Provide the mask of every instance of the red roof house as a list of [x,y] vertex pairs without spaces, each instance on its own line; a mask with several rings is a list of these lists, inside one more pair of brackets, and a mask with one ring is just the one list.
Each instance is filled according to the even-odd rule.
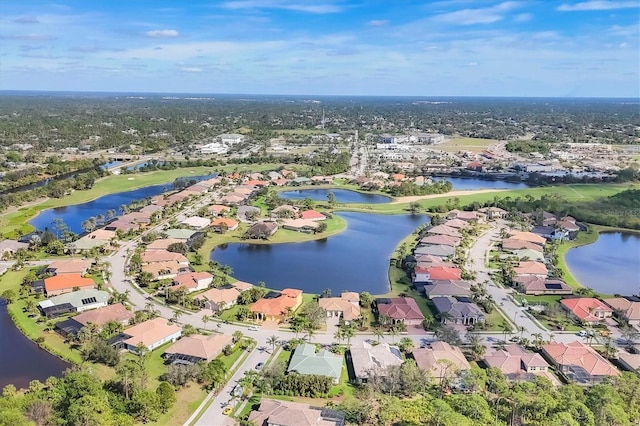
[[319,212],[314,210],[307,210],[300,213],[300,218],[302,219],[316,221],[326,220],[326,216]]
[[576,318],[584,323],[591,324],[598,322],[613,315],[613,310],[603,302],[594,298],[572,298],[561,300],[561,305]]
[[378,311],[380,317],[388,317],[392,323],[397,323],[402,322],[408,325],[420,325],[424,319],[424,316],[421,312],[415,300],[407,297],[399,297],[397,298],[391,298],[377,299],[376,302]]

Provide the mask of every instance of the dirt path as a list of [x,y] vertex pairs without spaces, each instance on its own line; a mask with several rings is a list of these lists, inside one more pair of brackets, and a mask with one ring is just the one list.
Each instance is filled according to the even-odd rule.
[[441,194],[433,194],[418,196],[409,196],[399,197],[389,204],[396,204],[407,203],[421,200],[438,198],[453,197],[468,195],[497,192],[507,191],[504,189],[481,189],[479,190],[459,190]]

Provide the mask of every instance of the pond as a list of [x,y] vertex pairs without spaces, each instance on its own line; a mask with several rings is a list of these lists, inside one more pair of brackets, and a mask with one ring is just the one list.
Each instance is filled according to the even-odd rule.
[[640,293],[640,234],[635,233],[613,232],[611,233],[601,233],[596,242],[569,250],[565,257],[566,263],[572,274],[583,286],[591,288],[595,291],[610,294],[632,295]]
[[340,234],[321,240],[297,243],[267,245],[236,243],[217,247],[211,254],[210,258],[233,268],[233,276],[237,279],[253,283],[264,281],[267,287],[276,289],[291,288],[301,289],[306,293],[320,293],[326,288],[330,288],[335,295],[345,290],[360,292],[367,291],[373,294],[383,294],[389,290],[388,269],[390,257],[400,241],[421,225],[429,221],[428,216],[396,215],[383,215],[349,212],[336,213],[347,221],[347,229]]
[[530,188],[530,185],[522,182],[515,182],[500,180],[495,180],[475,178],[455,177],[433,177],[432,179],[436,181],[446,180],[452,183],[453,187],[453,190],[465,190],[488,189],[523,189]]
[[70,365],[53,355],[40,348],[21,333],[13,322],[7,311],[7,306],[0,301],[0,390],[8,384],[12,384],[19,388],[28,387],[30,381],[36,379],[44,382],[50,376],[60,377]]
[[[111,209],[115,210],[117,216],[121,214],[119,209],[122,204],[127,205],[134,201],[141,200],[148,197],[152,197],[166,192],[172,188],[172,183],[160,185],[156,185],[148,186],[129,191],[104,195],[91,201],[84,203],[43,210],[35,217],[28,222],[39,230],[43,230],[47,227],[53,231],[53,221],[58,218],[62,219],[69,229],[73,232],[80,234],[84,232],[81,226],[82,222],[91,217],[95,217],[101,214],[106,215],[107,211]],[[205,180],[215,176],[216,175],[209,175],[205,176],[186,176],[185,179]]]
[[303,190],[299,190],[285,191],[278,194],[280,198],[295,200],[302,200],[307,197],[317,201],[327,201],[327,196],[329,192],[333,192],[337,202],[340,203],[359,203],[376,204],[387,203],[391,201],[391,198],[383,195],[364,193],[342,189],[305,189]]

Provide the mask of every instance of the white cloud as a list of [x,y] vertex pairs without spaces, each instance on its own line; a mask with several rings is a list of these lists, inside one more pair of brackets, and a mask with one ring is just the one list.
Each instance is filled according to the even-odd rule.
[[469,9],[464,9],[452,12],[436,15],[433,19],[438,22],[461,25],[489,24],[503,20],[507,11],[508,12],[522,6],[522,2],[512,1],[508,1],[487,8]]
[[203,69],[199,67],[182,67],[181,70],[185,72],[193,72],[191,73],[202,72],[203,70]]
[[597,0],[593,0],[589,1],[581,2],[573,4],[562,4],[556,9],[559,11],[590,11],[611,10],[629,8],[636,8],[640,7],[640,3],[636,0],[630,1],[619,1]]
[[274,0],[235,0],[223,3],[221,7],[228,9],[279,9],[318,14],[338,13],[343,9],[339,6],[331,3],[315,3],[312,1],[304,1]]
[[176,30],[172,29],[163,29],[161,30],[152,30],[148,31],[145,33],[148,37],[157,38],[171,38],[178,37],[180,33]]
[[530,21],[533,17],[533,15],[529,13],[522,13],[517,15],[516,15],[514,19],[515,22],[525,22]]
[[390,22],[387,20],[372,20],[368,22],[368,25],[373,26],[383,26],[388,24]]

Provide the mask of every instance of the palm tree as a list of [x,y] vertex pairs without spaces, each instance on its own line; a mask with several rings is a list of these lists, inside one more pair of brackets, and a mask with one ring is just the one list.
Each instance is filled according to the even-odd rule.
[[392,342],[395,343],[395,336],[396,338],[399,334],[399,332],[397,328],[395,327],[390,327],[388,333],[392,338]]
[[316,334],[314,329],[309,327],[306,331],[307,333],[306,335],[308,343],[312,343],[311,342],[312,337]]
[[378,344],[380,342],[380,338],[384,336],[384,332],[381,328],[377,327],[373,329],[373,333],[375,337],[376,336]]
[[533,333],[532,336],[534,339],[532,343],[535,348],[538,349],[542,346],[543,341],[543,337],[541,333]]
[[267,340],[267,344],[271,345],[272,349],[272,352],[274,352],[276,347],[278,343],[278,337],[274,335],[271,335]]
[[172,320],[173,318],[173,322],[178,322],[179,318],[184,314],[180,311],[176,310],[173,313]]
[[347,345],[351,346],[350,345],[350,339],[355,336],[355,330],[353,324],[349,324],[349,326],[343,327],[342,332],[347,341]]
[[206,328],[207,323],[211,320],[211,317],[205,314],[205,315],[202,316],[202,320],[204,325],[205,330]]
[[334,334],[334,338],[338,341],[339,344],[344,338],[344,335],[343,330],[339,328],[339,330],[338,328]]

